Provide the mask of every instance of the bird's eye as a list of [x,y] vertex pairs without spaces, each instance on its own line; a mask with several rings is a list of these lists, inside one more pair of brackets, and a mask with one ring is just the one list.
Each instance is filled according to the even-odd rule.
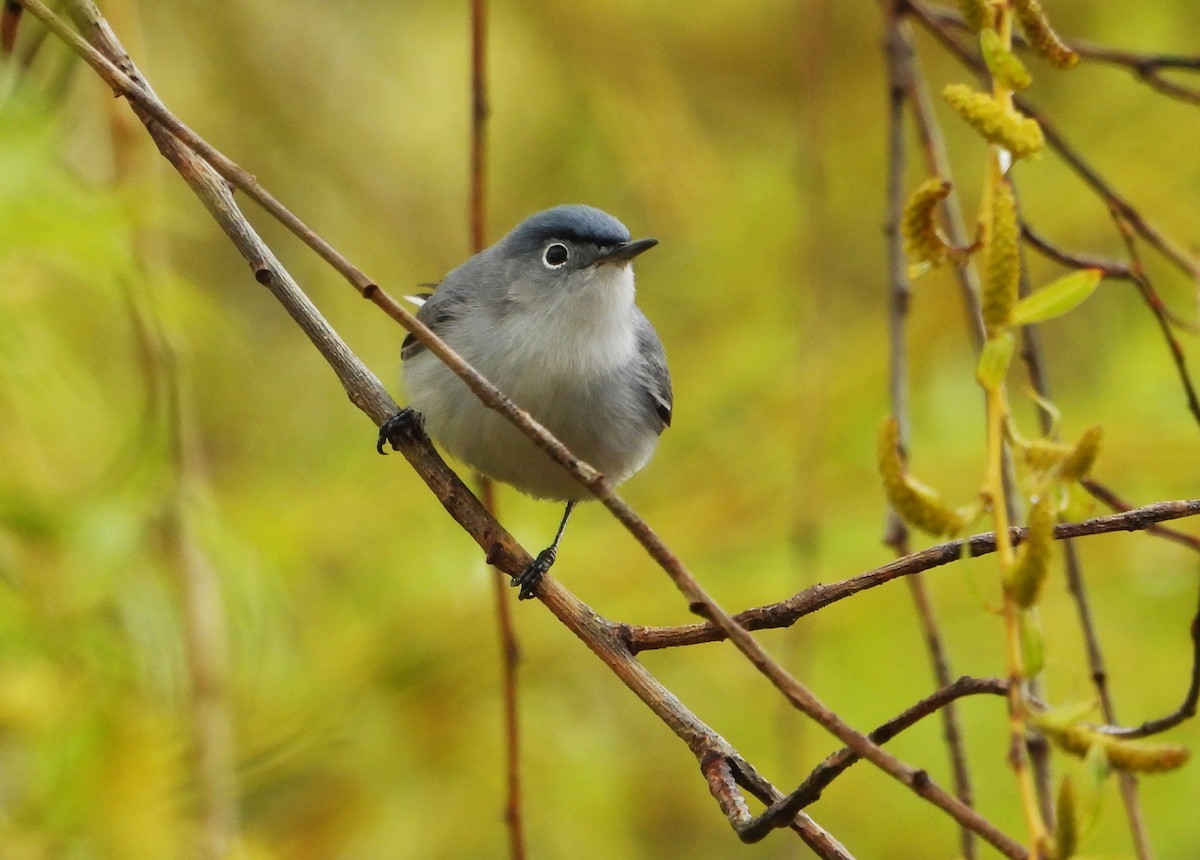
[[566,246],[560,243],[554,243],[547,246],[543,253],[543,261],[546,267],[554,269],[561,268],[567,261],[569,257],[569,252]]

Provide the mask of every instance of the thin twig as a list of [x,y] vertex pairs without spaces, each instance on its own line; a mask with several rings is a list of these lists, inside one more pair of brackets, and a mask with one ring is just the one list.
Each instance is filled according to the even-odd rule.
[[[506,792],[504,812],[510,860],[522,860],[526,856],[522,806],[520,757],[519,682],[520,651],[512,610],[512,592],[502,576],[493,577],[493,593],[500,653],[505,755],[504,759]],[[471,0],[471,78],[470,191],[469,216],[472,251],[478,253],[486,246],[486,171],[488,107],[487,98],[487,0]],[[494,481],[482,473],[479,477],[481,501],[494,518],[498,516]]]
[[[909,429],[907,347],[907,320],[911,296],[901,226],[905,198],[904,181],[905,152],[904,107],[914,93],[915,60],[909,26],[902,18],[898,2],[885,3],[886,46],[888,75],[888,189],[886,233],[888,248],[890,294],[888,304],[889,326],[889,395],[891,412],[899,424],[902,447],[908,449]],[[950,683],[952,673],[931,599],[922,574],[906,578],[938,686],[944,688]],[[951,702],[941,710],[943,733],[951,763],[955,795],[967,806],[972,806],[972,788],[956,710]],[[908,528],[890,505],[886,513],[884,542],[900,557],[908,554]],[[973,860],[977,855],[976,837],[968,828],[960,827],[960,848],[964,860]],[[968,302],[969,313],[975,306]]]
[[1132,224],[1118,206],[1110,204],[1111,215],[1126,247],[1130,260],[1130,268],[1134,281],[1147,305],[1153,314],[1168,348],[1185,393],[1188,408],[1196,422],[1200,425],[1200,399],[1187,366],[1186,355],[1178,339],[1172,330],[1173,317],[1155,289],[1141,260]]
[[[1116,735],[1126,737],[1141,737],[1166,730],[1195,715],[1200,694],[1200,606],[1189,627],[1190,635],[1193,645],[1191,670],[1188,690],[1181,705],[1173,713],[1161,718],[1150,720],[1135,728],[1123,728],[1111,725],[1101,730]],[[1085,478],[1082,482],[1083,487],[1093,496],[1116,510],[1129,510],[1129,504],[1114,493],[1110,489],[1091,478]],[[1147,530],[1200,552],[1200,538],[1174,529],[1158,526]],[[1111,724],[1117,721],[1102,708],[1102,716]]]
[[[751,842],[759,840],[772,830],[787,825],[799,811],[819,799],[824,789],[847,769],[858,761],[859,757],[847,748],[842,748],[822,761],[795,790],[769,807],[759,816],[746,824],[742,833],[744,841]],[[974,678],[965,676],[946,685],[871,732],[868,736],[876,743],[883,744],[930,715],[949,706],[956,700],[965,696],[984,694],[1003,696],[1007,695],[1007,683],[995,678]]]
[[[898,578],[951,563],[961,558],[966,545],[970,557],[974,558],[995,552],[995,537],[993,533],[984,533],[930,547],[839,582],[813,585],[785,600],[739,612],[733,617],[747,630],[771,629],[791,626],[800,618],[846,598]],[[1160,502],[1115,514],[1055,525],[1054,535],[1057,540],[1123,531],[1139,531],[1159,522],[1200,515],[1200,499]],[[622,634],[634,652],[693,645],[724,640],[723,632],[711,623],[660,627],[625,624]],[[1010,531],[1015,546],[1025,539],[1025,529],[1015,527]]]
[[1157,91],[1172,98],[1189,103],[1200,105],[1200,87],[1186,85],[1168,78],[1161,73],[1165,70],[1174,70],[1192,72],[1200,71],[1200,57],[1143,53],[1121,50],[1079,41],[1070,41],[1070,45],[1082,59],[1124,67],[1140,80]]
[[1075,269],[1097,269],[1103,273],[1103,277],[1112,280],[1133,280],[1133,275],[1128,264],[1122,261],[1099,256],[1082,254],[1065,250],[1052,243],[1022,219],[1021,226],[1022,237],[1028,245],[1050,260]]
[[0,55],[6,58],[12,56],[15,45],[22,9],[14,0],[4,0],[3,5],[0,9]]
[[[1081,486],[1091,495],[1116,512],[1130,511],[1134,506],[1119,496],[1108,487],[1088,476],[1081,481]],[[1200,553],[1200,537],[1170,527],[1159,525],[1147,526],[1147,533],[1159,536],[1186,546]]]
[[[508,835],[509,855],[512,859],[525,857],[521,783],[521,754],[519,676],[521,656],[512,609],[512,591],[503,575],[493,578],[493,593],[501,667],[501,684],[503,731],[505,751],[504,761],[505,787],[504,819]],[[485,476],[480,476],[480,498],[483,505],[494,518],[497,512],[494,482]]]
[[1188,689],[1180,706],[1173,712],[1162,717],[1145,721],[1137,727],[1125,728],[1113,725],[1103,727],[1099,730],[1115,736],[1127,738],[1139,738],[1163,732],[1197,715],[1197,704],[1200,699],[1200,605],[1198,605],[1189,627],[1192,644],[1192,669]]
[[[744,788],[768,806],[783,799],[783,794],[754,771],[744,760],[720,755],[710,755],[701,762],[701,770],[709,786],[710,792],[743,842],[757,841],[749,829],[754,819],[740,790]],[[854,860],[853,855],[837,840],[825,831],[813,831],[811,821],[803,811],[798,810],[792,819],[778,826],[787,826],[794,830],[817,856],[826,860]]]

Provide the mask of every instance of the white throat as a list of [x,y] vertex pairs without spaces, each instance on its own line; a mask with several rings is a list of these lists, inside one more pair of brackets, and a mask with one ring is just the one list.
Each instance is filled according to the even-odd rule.
[[632,266],[607,264],[588,268],[574,275],[578,280],[570,285],[569,291],[543,300],[536,311],[527,315],[528,327],[524,333],[530,344],[536,343],[542,347],[547,363],[557,365],[556,370],[588,377],[601,374],[629,363],[635,357],[636,345],[633,320],[635,291]]

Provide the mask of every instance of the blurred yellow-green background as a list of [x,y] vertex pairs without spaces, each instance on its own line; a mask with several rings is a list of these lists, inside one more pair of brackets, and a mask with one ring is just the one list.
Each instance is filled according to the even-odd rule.
[[[0,127],[0,857],[13,858],[186,858],[200,842],[186,627],[187,576],[214,576],[228,639],[230,721],[241,858],[457,858],[506,856],[500,666],[490,576],[479,553],[399,456],[377,457],[372,424],[346,400],[336,379],[103,85],[51,37],[26,74],[5,73]],[[665,341],[675,382],[676,418],[651,466],[621,489],[726,609],[752,607],[886,562],[873,438],[886,408],[885,89],[880,4],[864,2],[490,3],[488,224],[493,240],[530,212],[561,202],[590,202],[663,244],[638,261],[639,301]],[[469,12],[467,3],[113,1],[100,6],[164,102],[395,296],[437,279],[468,255]],[[742,847],[713,802],[690,754],[587,650],[534,602],[514,607],[521,649],[524,815],[530,858],[801,857],[807,850],[786,832]],[[1043,327],[1050,379],[1067,437],[1099,422],[1107,433],[1096,476],[1135,503],[1200,496],[1200,437],[1153,319],[1128,283],[1106,283],[1078,312]],[[1032,98],[1144,214],[1189,249],[1200,241],[1200,112],[1154,93],[1121,70],[1086,64],[1066,75],[1033,60]],[[1138,534],[1094,537],[1080,545],[1119,716],[1133,724],[1174,709],[1186,690],[1198,560],[1183,547]],[[934,687],[906,586],[896,581],[760,640],[850,724],[867,731]],[[949,272],[916,282],[910,332],[913,468],[957,500],[970,501],[981,480],[982,410],[960,303]],[[789,709],[728,645],[645,654],[645,664],[780,788],[792,787],[837,744]],[[603,508],[577,511],[554,573],[605,616],[635,623],[684,623],[690,616],[665,577]],[[809,811],[859,858],[954,857],[958,833],[945,816],[870,767],[854,767]],[[264,236],[348,343],[397,395],[400,329],[248,202]],[[1200,54],[1191,2],[1164,0],[1132,5],[1053,0],[1047,6],[1063,34],[1140,51]],[[1004,673],[993,565],[983,560],[928,575],[956,674]],[[1051,153],[1016,171],[1027,218],[1065,247],[1117,257],[1124,251],[1103,207]],[[1001,700],[961,704],[979,810],[1021,838]],[[1200,856],[1196,765],[1140,783],[1157,857]],[[1072,603],[1056,578],[1041,609],[1049,649],[1045,693],[1056,703],[1087,699],[1091,689]],[[559,510],[500,489],[501,520],[535,551],[551,537]],[[977,139],[939,106],[965,204],[975,206],[984,156]],[[1110,780],[1085,856],[1132,856],[1122,808]],[[938,720],[927,721],[888,747],[950,785]],[[1146,252],[1155,283],[1174,310],[1195,319],[1195,286]],[[968,77],[922,33],[916,42],[932,89]],[[182,416],[183,468],[168,429]],[[1032,257],[1038,284],[1062,271]],[[1200,747],[1194,722],[1170,737]],[[38,23],[25,18],[19,48],[35,40]]]

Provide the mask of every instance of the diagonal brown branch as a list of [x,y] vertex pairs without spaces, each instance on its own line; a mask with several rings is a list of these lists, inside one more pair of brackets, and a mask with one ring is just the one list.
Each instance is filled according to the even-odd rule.
[[[758,841],[773,829],[787,825],[798,811],[819,799],[823,791],[843,772],[858,761],[859,757],[847,748],[842,748],[822,761],[795,790],[769,807],[758,817],[747,823],[741,834],[744,841]],[[883,744],[931,714],[949,707],[958,699],[970,695],[987,694],[1001,696],[1007,695],[1007,683],[995,678],[973,678],[964,676],[940,689],[874,730],[868,735],[874,742]]]

